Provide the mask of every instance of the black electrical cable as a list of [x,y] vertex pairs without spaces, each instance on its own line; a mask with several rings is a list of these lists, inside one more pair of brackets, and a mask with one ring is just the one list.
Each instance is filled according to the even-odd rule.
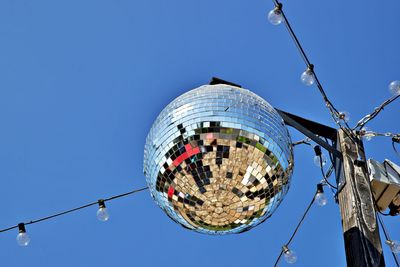
[[[71,209],[58,213],[38,219],[29,221],[25,223],[22,224],[27,225],[28,225],[37,223],[57,217],[70,213],[98,204],[98,201],[94,202],[92,202],[88,204],[83,205],[79,207]],[[145,188],[136,189],[123,194],[117,195],[104,199],[103,200],[104,202],[127,196],[148,189],[148,187],[143,187]],[[0,230],[0,233],[8,231],[13,229],[18,228],[18,223],[17,225],[6,228]]]
[[[378,213],[377,217],[379,222],[381,226],[386,239],[386,240],[391,241],[389,234],[387,231],[387,230],[382,220],[379,215]],[[396,254],[393,251],[392,254],[396,263],[397,267],[400,267],[399,261]]]
[[[334,162],[333,155],[330,151],[326,151],[328,152],[331,164],[334,165]],[[330,144],[327,138],[324,138],[326,142],[332,146],[333,146],[333,141],[332,144]]]
[[343,120],[345,127],[341,125],[339,117],[340,113],[329,99],[326,94],[320,81],[319,80],[317,75],[314,70],[314,65],[311,63],[297,37],[293,29],[282,8],[282,4],[277,0],[272,0],[275,6],[275,7],[279,9],[281,13],[286,27],[288,31],[290,36],[295,44],[301,56],[307,67],[307,68],[311,70],[314,76],[316,83],[317,87],[321,94],[326,105],[327,106],[334,121],[345,133],[346,135],[354,141],[356,141],[356,138],[350,127],[347,122]]
[[323,165],[322,154],[317,157],[319,157],[320,165],[320,169],[324,180],[328,185],[336,190],[338,189],[338,188],[330,183],[325,175],[325,173],[323,169]]
[[384,108],[384,107],[388,105],[400,97],[400,93],[399,95],[396,95],[385,101],[371,113],[362,118],[353,129],[360,128],[360,129],[364,126],[370,121],[376,117]]
[[392,141],[392,146],[396,154],[400,157],[400,154],[397,150],[395,145],[395,141]]
[[[298,231],[304,220],[309,211],[313,204],[315,200],[315,197],[317,193],[316,191],[312,199],[296,227],[289,240],[285,245],[285,246],[289,247],[290,244]],[[278,264],[283,254],[283,250],[282,249],[274,265],[274,267],[276,267]]]

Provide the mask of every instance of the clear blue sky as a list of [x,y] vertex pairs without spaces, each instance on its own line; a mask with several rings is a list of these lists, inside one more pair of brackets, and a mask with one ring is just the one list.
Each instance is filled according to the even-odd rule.
[[[271,1],[175,1],[90,0],[86,1],[27,1],[5,0],[0,2],[0,202],[1,208],[0,227],[5,227],[144,186],[145,182],[142,171],[144,141],[153,121],[164,106],[181,93],[208,82],[213,75],[238,83],[260,95],[276,107],[333,126],[316,87],[304,87],[299,80],[304,65],[284,26],[272,26],[266,20],[266,14],[273,6]],[[152,201],[148,191],[107,204],[111,214],[110,222],[102,223],[95,219],[96,207],[56,219],[27,227],[32,240],[28,248],[17,247],[15,240],[17,230],[0,234],[1,266],[79,267],[98,266],[171,266],[175,267],[200,266],[272,266],[282,246],[288,239],[321,178],[318,170],[312,163],[313,154],[309,147],[296,147],[295,152],[295,170],[289,194],[270,220],[244,234],[216,237],[190,232],[171,221]],[[400,79],[399,50],[400,2],[393,0],[382,3],[363,1],[304,1],[284,1],[284,7],[330,98],[339,109],[351,112],[352,124],[390,96],[387,87],[391,80]],[[314,206],[291,246],[298,254],[298,266],[345,266],[345,260],[339,210],[331,198],[326,208]],[[384,110],[378,119],[370,123],[371,130],[400,132],[398,120],[400,103],[396,102]],[[366,144],[368,156],[380,160],[389,158],[400,164],[391,148],[389,139],[378,138]],[[398,218],[384,218],[393,238],[400,239]],[[385,245],[386,266],[394,266],[393,261]],[[291,130],[293,141],[299,140],[303,136]]]

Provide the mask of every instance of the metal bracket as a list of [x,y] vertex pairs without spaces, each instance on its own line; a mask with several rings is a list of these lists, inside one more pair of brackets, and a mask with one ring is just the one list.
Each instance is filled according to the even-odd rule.
[[337,158],[340,160],[343,160],[342,153],[328,143],[321,139],[320,136],[330,139],[336,142],[337,134],[337,130],[333,128],[311,121],[289,113],[276,109],[279,114],[283,119],[286,124],[293,127],[299,131],[330,152]]

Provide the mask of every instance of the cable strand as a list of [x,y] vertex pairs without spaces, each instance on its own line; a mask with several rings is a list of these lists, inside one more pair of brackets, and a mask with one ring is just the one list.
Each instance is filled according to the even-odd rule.
[[400,97],[400,93],[399,95],[396,95],[383,102],[381,105],[376,108],[375,109],[372,113],[368,114],[360,120],[359,121],[355,127],[354,126],[353,130],[359,128],[357,129],[361,129],[364,126],[370,121],[376,117],[384,108],[385,107]]
[[[377,214],[377,217],[379,222],[381,226],[386,239],[387,240],[391,240],[388,232],[379,214]],[[397,267],[400,267],[399,261],[397,256],[393,251],[392,253],[393,257],[396,263]]]
[[[91,206],[96,205],[98,204],[98,200],[81,206],[64,211],[51,215],[41,218],[35,220],[31,220],[27,222],[23,223],[26,225],[29,225],[41,222],[47,220],[55,218],[70,213],[83,209],[87,208]],[[119,198],[123,197],[139,192],[143,191],[148,189],[148,187],[144,187],[144,188],[137,189],[121,194],[113,196],[112,196],[103,200],[104,201],[110,201]],[[0,233],[3,232],[9,231],[13,229],[18,228],[18,223],[17,225],[6,228],[0,230]]]
[[[285,245],[289,247],[290,244],[297,233],[305,218],[313,204],[315,200],[315,197],[317,193],[316,191],[311,201],[307,207],[305,211],[295,229],[288,241]],[[274,265],[274,267],[276,267],[278,264],[283,254],[283,253],[282,249]]]

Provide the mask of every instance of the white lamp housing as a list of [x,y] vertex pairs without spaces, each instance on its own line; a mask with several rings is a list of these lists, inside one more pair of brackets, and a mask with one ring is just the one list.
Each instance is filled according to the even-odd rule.
[[368,159],[368,165],[370,172],[370,180],[373,194],[377,205],[380,211],[383,211],[390,207],[390,215],[397,215],[400,211],[400,167],[394,163],[387,159],[385,159],[383,163],[378,162],[372,159]]

